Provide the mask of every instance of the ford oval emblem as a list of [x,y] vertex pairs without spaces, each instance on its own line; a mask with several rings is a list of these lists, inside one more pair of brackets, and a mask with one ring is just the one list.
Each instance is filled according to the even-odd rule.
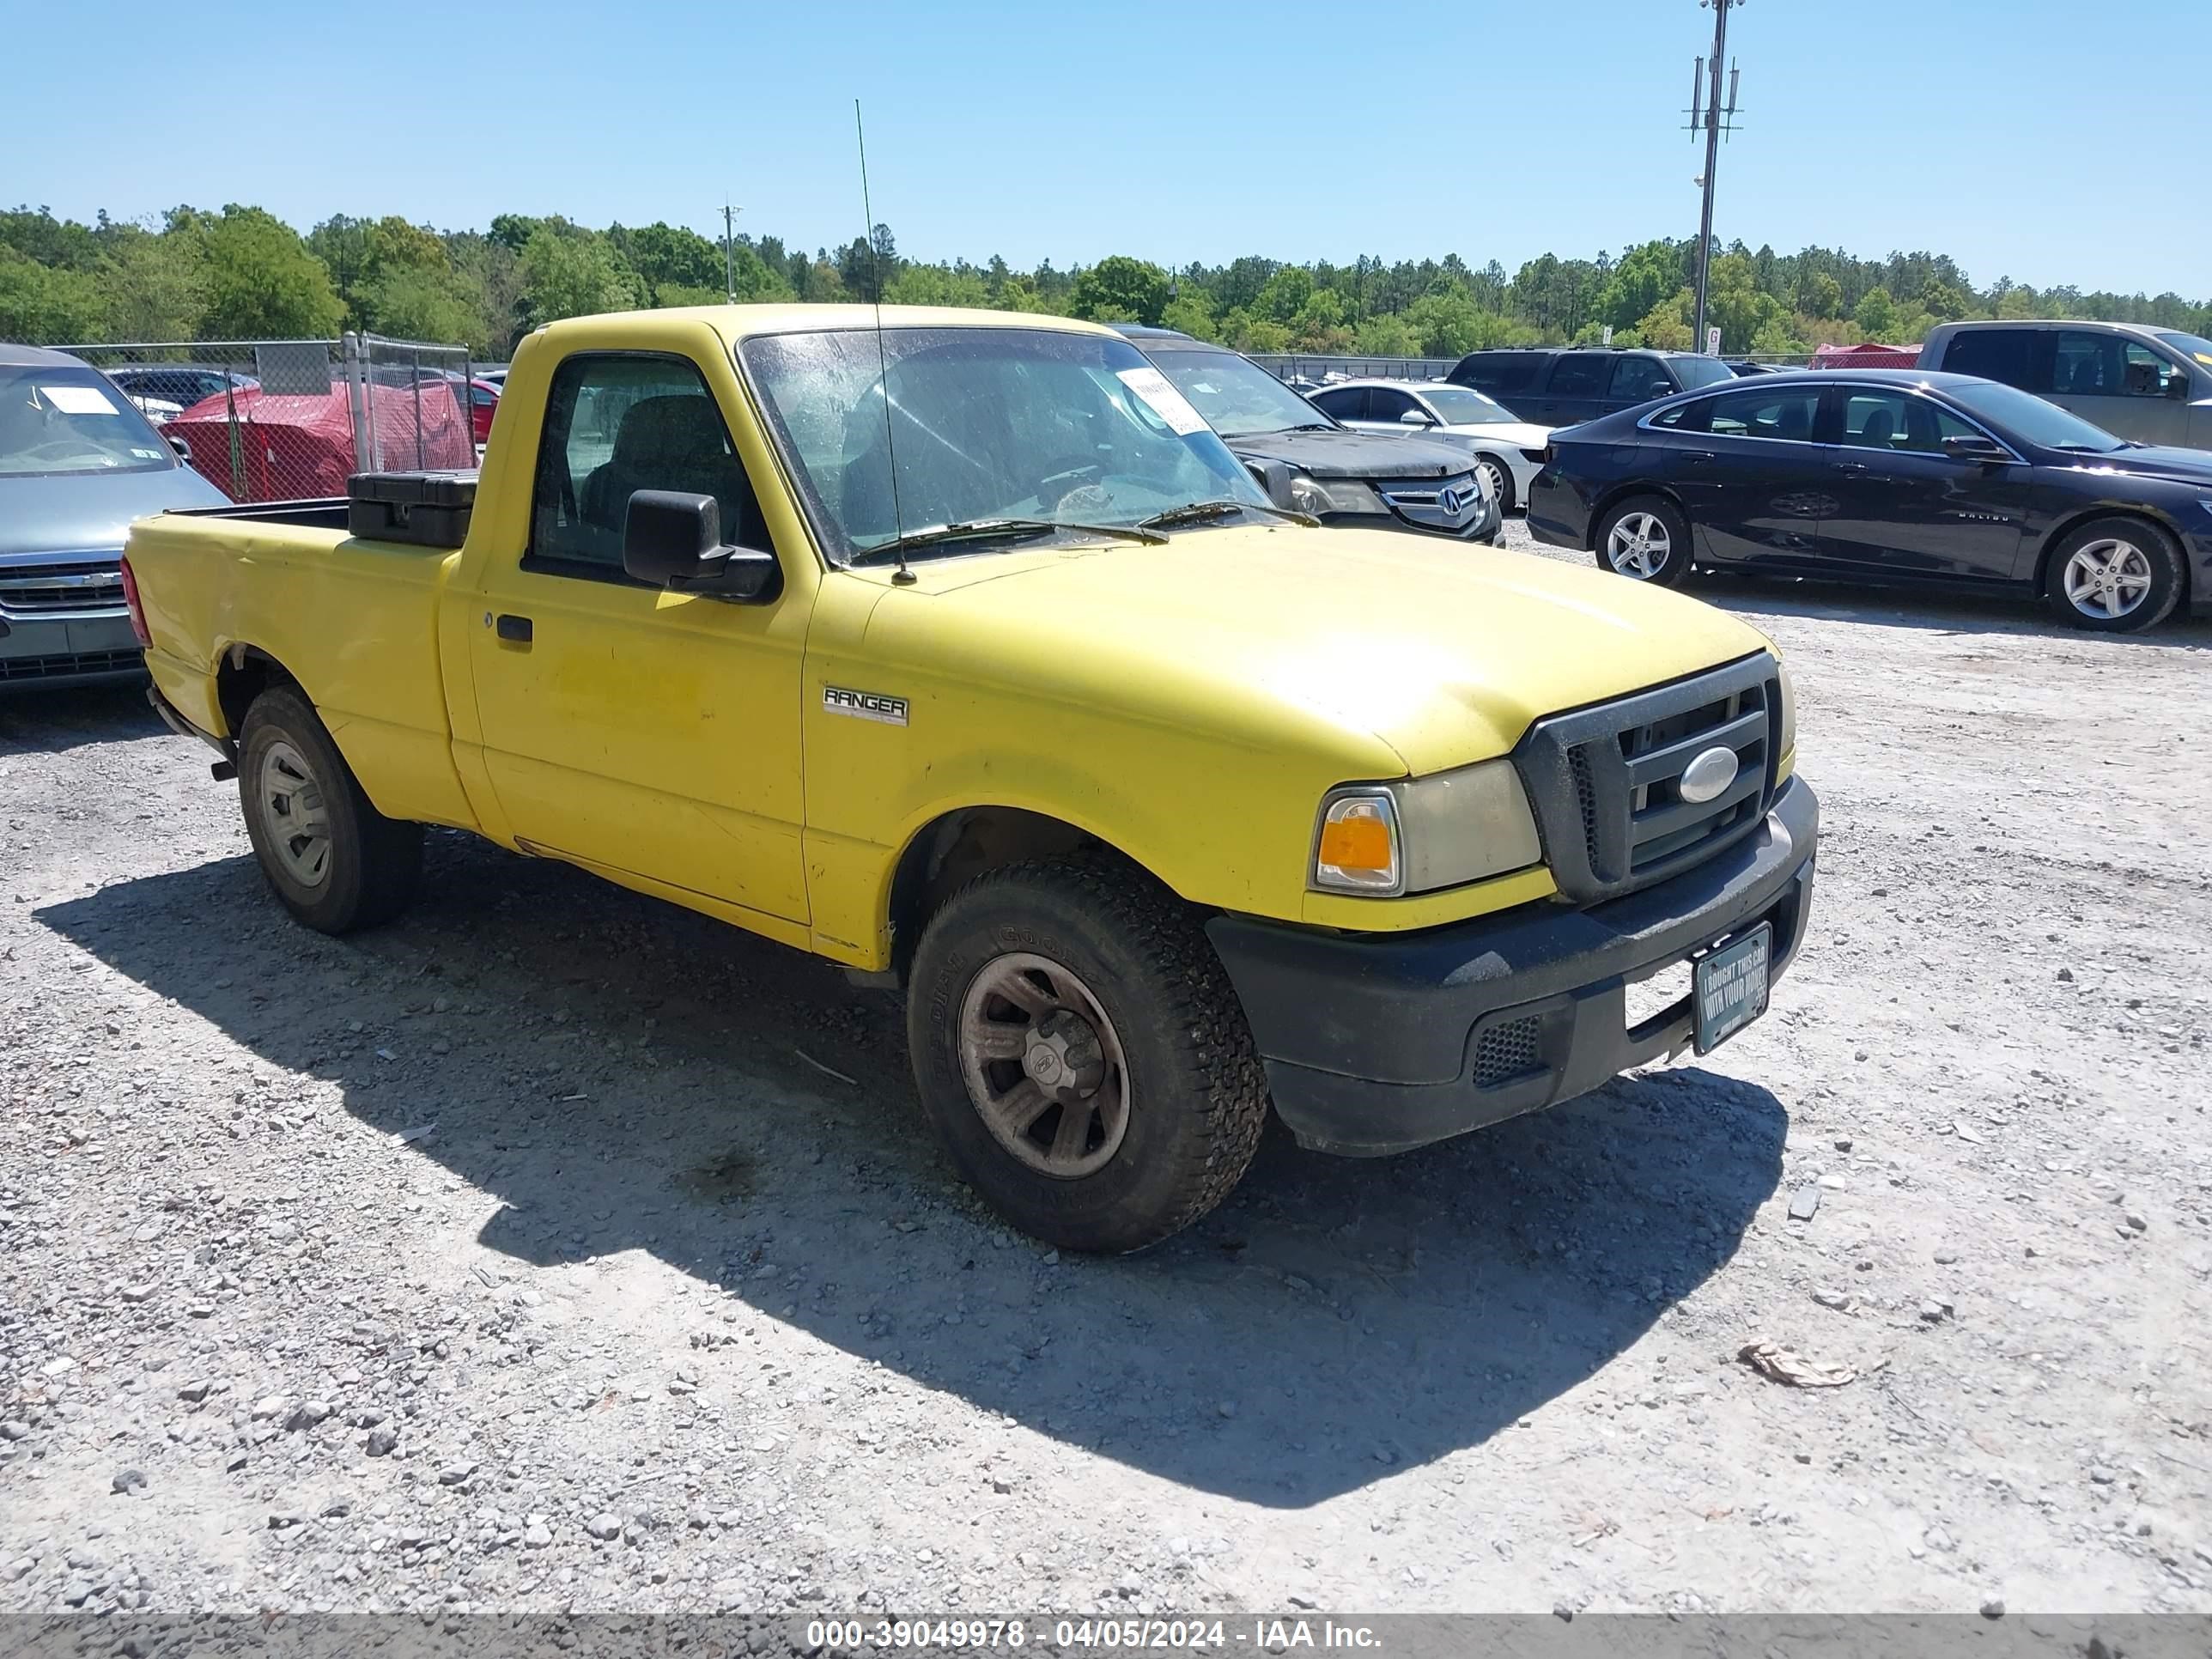
[[1700,752],[1680,774],[1678,784],[1679,795],[1686,803],[1700,804],[1715,799],[1729,787],[1737,775],[1739,763],[1735,751],[1725,746],[1715,746]]

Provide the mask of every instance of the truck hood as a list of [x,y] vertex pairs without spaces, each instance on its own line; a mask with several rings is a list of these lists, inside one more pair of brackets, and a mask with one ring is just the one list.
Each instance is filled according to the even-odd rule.
[[1466,472],[1471,465],[1465,448],[1429,438],[1333,428],[1318,430],[1267,433],[1224,440],[1234,454],[1245,462],[1283,461],[1308,476],[1322,479],[1431,479]]
[[[1295,730],[1343,734],[1346,756],[1371,757],[1376,738],[1418,775],[1507,752],[1534,720],[1735,660],[1766,645],[1764,635],[1729,613],[1668,591],[1537,556],[1384,532],[1240,526],[1178,534],[1168,543],[1012,553],[915,566],[917,586],[890,590],[869,626],[898,635],[906,650],[927,649],[930,639],[1000,641],[989,658],[955,665],[965,678],[1003,678],[1013,689],[1125,702],[1133,714],[1188,726],[1211,719],[1257,741],[1281,741]],[[908,628],[891,621],[908,602],[966,613]]]
[[186,466],[143,471],[88,471],[0,477],[0,560],[19,563],[53,554],[119,551],[131,522],[171,508],[222,505],[227,498],[202,476]]

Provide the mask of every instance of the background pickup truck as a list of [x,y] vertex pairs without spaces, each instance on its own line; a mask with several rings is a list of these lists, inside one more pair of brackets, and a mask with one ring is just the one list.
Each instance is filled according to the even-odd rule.
[[[1795,771],[1789,682],[1761,635],[1720,611],[1598,573],[1435,538],[1321,528],[1270,501],[1164,375],[1110,331],[1054,319],[945,311],[840,307],[727,307],[579,319],[538,330],[518,353],[481,477],[355,479],[352,501],[155,518],[131,532],[125,580],[165,717],[218,750],[270,886],[299,920],[333,933],[391,918],[416,889],[422,824],[455,826],[719,917],[903,989],[920,1101],[963,1176],[1018,1226],[1073,1249],[1139,1249],[1188,1224],[1230,1190],[1254,1153],[1268,1101],[1307,1146],[1362,1154],[1417,1146],[1574,1095],[1652,1055],[1717,1043],[1754,1016],[1805,934],[1818,807]],[[1624,986],[1674,969],[1683,994],[1632,1025]]]

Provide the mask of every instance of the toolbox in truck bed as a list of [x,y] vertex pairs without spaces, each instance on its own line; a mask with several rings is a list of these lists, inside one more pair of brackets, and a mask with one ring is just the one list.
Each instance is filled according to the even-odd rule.
[[354,537],[457,550],[465,540],[477,483],[478,472],[472,470],[359,473],[348,477],[348,529]]

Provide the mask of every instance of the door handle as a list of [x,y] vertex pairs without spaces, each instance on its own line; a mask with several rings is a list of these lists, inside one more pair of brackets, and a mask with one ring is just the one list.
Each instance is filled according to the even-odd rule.
[[495,631],[498,638],[504,641],[529,645],[533,640],[533,622],[527,617],[503,613],[497,617]]
[[1868,464],[1852,461],[1838,461],[1832,464],[1832,469],[1840,472],[1850,473],[1863,473],[1871,470]]
[[1700,451],[1686,451],[1682,453],[1684,459],[1690,465],[1699,465],[1711,463],[1717,459],[1716,452]]

